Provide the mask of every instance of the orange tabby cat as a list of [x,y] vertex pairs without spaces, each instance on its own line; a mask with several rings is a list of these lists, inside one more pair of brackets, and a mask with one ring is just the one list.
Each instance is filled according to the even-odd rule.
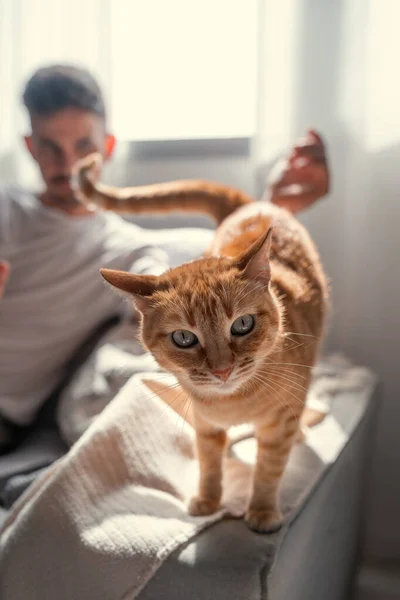
[[[158,189],[182,189],[189,188],[186,208],[195,210],[201,208],[221,221],[212,246],[203,258],[170,270],[160,276],[141,275],[102,269],[102,275],[111,285],[129,294],[142,315],[141,336],[144,344],[164,369],[174,374],[192,400],[200,470],[199,494],[191,500],[189,508],[192,515],[207,515],[217,510],[221,501],[222,456],[229,428],[240,423],[254,423],[258,449],[252,494],[245,518],[250,528],[262,532],[278,529],[282,518],[278,503],[279,484],[292,446],[299,431],[299,420],[302,413],[322,333],[327,301],[327,282],[316,250],[305,228],[287,211],[266,203],[252,203],[247,196],[224,187],[216,188],[222,196],[219,205],[211,192],[199,203],[195,191],[203,188],[199,182],[162,184]],[[119,191],[92,183],[88,175],[89,160],[81,174],[85,194],[109,208],[135,212],[135,189]],[[180,200],[164,194],[162,202],[158,197],[158,210],[180,207]]]

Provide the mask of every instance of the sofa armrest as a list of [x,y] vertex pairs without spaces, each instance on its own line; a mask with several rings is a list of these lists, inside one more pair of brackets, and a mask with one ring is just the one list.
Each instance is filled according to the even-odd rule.
[[[368,387],[363,391],[339,396],[333,405],[331,415],[311,433],[308,447],[299,445],[293,454],[286,479],[291,479],[295,490],[286,494],[286,501],[297,497],[297,504],[287,525],[279,533],[268,535],[256,534],[248,530],[243,521],[227,520],[215,524],[170,556],[139,595],[138,600],[189,598],[193,600],[261,600],[341,600],[345,598],[353,571],[359,537],[365,460],[371,436],[370,432],[374,417],[377,393]],[[311,468],[310,459],[314,455],[315,460],[325,462],[310,493],[303,495]],[[245,457],[252,454],[250,442],[241,442],[242,447],[238,453]]]

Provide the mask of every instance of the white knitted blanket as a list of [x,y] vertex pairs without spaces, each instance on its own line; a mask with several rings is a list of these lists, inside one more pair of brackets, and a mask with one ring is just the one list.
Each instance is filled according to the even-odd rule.
[[[171,552],[202,529],[229,513],[237,517],[243,512],[249,487],[254,453],[253,441],[243,442],[225,459],[225,491],[222,511],[209,517],[195,518],[187,515],[186,502],[196,488],[198,471],[193,449],[194,431],[178,415],[143,383],[143,377],[157,379],[160,374],[134,375],[65,456],[31,486],[14,506],[3,527],[0,539],[0,597],[4,600],[32,600],[36,598],[66,600],[134,599]],[[292,453],[281,490],[282,502],[286,519],[292,518],[328,465],[335,460],[359,421],[365,401],[365,393],[373,387],[373,377],[367,370],[354,368],[343,362],[325,363],[328,375],[320,378],[320,394],[329,396],[331,414],[319,425],[309,432],[306,443],[298,445]]]

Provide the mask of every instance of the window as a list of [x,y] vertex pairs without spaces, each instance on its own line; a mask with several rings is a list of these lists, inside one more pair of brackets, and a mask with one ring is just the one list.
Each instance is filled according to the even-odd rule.
[[149,140],[250,137],[255,130],[255,102],[256,88],[257,0],[131,0],[114,0],[111,4],[111,36],[112,122],[118,137],[124,139]]

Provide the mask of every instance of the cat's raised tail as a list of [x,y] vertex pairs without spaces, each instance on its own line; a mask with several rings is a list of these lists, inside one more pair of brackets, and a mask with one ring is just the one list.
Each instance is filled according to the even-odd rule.
[[88,156],[77,164],[73,178],[73,186],[78,197],[86,205],[93,205],[120,213],[138,214],[143,213],[166,213],[175,211],[196,212],[204,213],[215,219],[218,224],[240,207],[253,202],[251,197],[239,190],[221,184],[200,180],[183,180],[140,186],[121,188],[101,184],[98,180],[102,164],[102,158],[100,154],[96,153]]

